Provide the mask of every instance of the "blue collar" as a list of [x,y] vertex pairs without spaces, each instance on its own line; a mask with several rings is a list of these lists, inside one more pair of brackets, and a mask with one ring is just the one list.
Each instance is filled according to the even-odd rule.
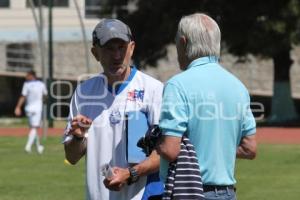
[[121,82],[123,83],[117,86],[116,87],[114,91],[113,92],[113,88],[112,87],[108,85],[107,87],[108,91],[114,95],[118,95],[119,94],[123,91],[133,78],[135,75],[137,71],[136,67],[134,66],[129,67],[131,68],[130,73],[127,79],[125,80],[127,81]]
[[192,61],[188,66],[187,69],[197,66],[206,64],[211,63],[217,63],[219,58],[216,56],[207,56],[205,57],[201,57]]

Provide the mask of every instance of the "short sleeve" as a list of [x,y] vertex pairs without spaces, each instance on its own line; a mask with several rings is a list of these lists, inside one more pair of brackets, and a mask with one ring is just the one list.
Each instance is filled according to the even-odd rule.
[[23,96],[27,96],[28,94],[28,84],[25,82],[23,85],[21,95]]
[[162,130],[164,135],[168,135],[180,137],[186,132],[188,123],[188,104],[186,99],[183,93],[183,90],[180,90],[175,84],[171,83],[167,83],[167,84],[164,89],[163,96],[163,100],[159,125]]
[[256,123],[255,119],[251,110],[250,103],[250,98],[248,92],[247,93],[247,104],[244,109],[242,124],[242,136],[247,136],[252,135],[256,133]]

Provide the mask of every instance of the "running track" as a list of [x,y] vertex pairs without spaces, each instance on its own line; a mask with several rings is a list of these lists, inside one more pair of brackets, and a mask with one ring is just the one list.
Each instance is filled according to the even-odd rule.
[[[258,128],[257,131],[257,138],[259,143],[280,144],[300,144],[300,128],[279,128],[267,127],[265,128]],[[0,136],[27,136],[28,130],[27,128],[0,128]],[[49,128],[48,131],[47,135],[50,136],[57,136],[62,135],[64,129],[60,128]]]

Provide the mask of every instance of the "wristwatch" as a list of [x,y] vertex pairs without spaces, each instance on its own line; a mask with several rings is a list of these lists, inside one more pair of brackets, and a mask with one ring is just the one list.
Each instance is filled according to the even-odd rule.
[[82,141],[84,139],[84,135],[83,137],[76,136],[78,135],[73,135],[73,138],[77,140],[78,141]]
[[130,176],[127,181],[127,184],[130,185],[133,183],[137,182],[139,178],[139,176],[136,169],[132,167],[129,167],[128,169],[130,173]]

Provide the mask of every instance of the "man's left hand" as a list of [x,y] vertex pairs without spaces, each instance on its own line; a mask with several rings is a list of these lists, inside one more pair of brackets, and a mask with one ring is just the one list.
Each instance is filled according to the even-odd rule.
[[16,107],[14,112],[16,116],[21,116],[22,112],[21,108],[17,107]]
[[125,184],[127,184],[127,181],[130,176],[130,173],[128,169],[126,168],[113,167],[112,169],[113,173],[113,176],[105,179],[103,182],[106,188],[113,191],[120,191]]

